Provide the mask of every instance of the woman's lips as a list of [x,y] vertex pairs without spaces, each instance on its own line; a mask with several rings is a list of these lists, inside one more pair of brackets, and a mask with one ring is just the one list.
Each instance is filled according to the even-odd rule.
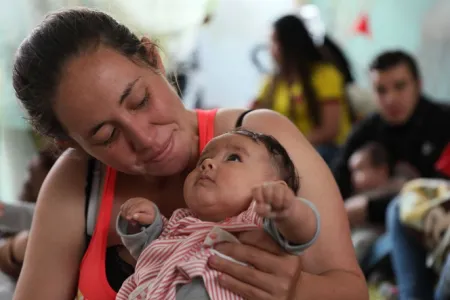
[[165,160],[167,156],[169,156],[172,151],[173,147],[173,136],[171,135],[167,141],[164,144],[160,150],[146,158],[141,161],[145,164],[147,164],[156,163]]

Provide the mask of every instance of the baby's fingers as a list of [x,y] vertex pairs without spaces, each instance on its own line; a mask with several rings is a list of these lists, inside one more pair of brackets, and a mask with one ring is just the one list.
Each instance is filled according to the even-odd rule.
[[269,218],[273,217],[273,213],[270,205],[264,202],[261,202],[255,201],[255,212],[260,216],[264,218]]
[[132,215],[132,219],[142,225],[148,225],[153,223],[154,221],[155,216],[154,213],[148,214],[150,213],[146,213],[138,212]]
[[263,190],[263,186],[261,185],[257,185],[259,186],[255,186],[252,190],[252,194],[253,198],[256,203],[261,203],[266,201],[264,201]]

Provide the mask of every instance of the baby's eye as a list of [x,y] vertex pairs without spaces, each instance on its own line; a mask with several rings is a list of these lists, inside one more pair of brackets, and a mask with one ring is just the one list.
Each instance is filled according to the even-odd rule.
[[240,156],[237,154],[230,154],[227,158],[226,160],[229,161],[236,161],[240,162],[242,161]]

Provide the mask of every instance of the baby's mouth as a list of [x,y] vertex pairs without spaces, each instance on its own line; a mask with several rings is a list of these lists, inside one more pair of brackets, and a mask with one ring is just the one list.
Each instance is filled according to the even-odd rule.
[[198,177],[197,182],[208,182],[215,183],[215,182],[212,178],[212,177],[206,174],[202,174]]

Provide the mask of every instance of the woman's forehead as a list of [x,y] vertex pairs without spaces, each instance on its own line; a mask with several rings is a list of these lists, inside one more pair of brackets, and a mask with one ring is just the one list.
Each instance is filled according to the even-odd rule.
[[143,69],[124,56],[112,50],[106,48],[102,48],[74,58],[67,62],[54,101],[54,109],[58,118],[69,131],[74,128],[78,129],[83,126],[93,126],[89,123],[97,123],[108,117],[108,113],[115,107],[119,105],[121,98],[126,91],[132,84],[134,90],[138,90],[142,89],[143,81],[141,79],[145,73]]
[[111,49],[104,47],[99,47],[98,49],[86,52],[69,60],[63,68],[59,90],[59,94],[72,95],[76,95],[77,97],[93,95],[118,89],[122,89],[131,81],[136,79],[142,71],[142,68],[123,55]]

